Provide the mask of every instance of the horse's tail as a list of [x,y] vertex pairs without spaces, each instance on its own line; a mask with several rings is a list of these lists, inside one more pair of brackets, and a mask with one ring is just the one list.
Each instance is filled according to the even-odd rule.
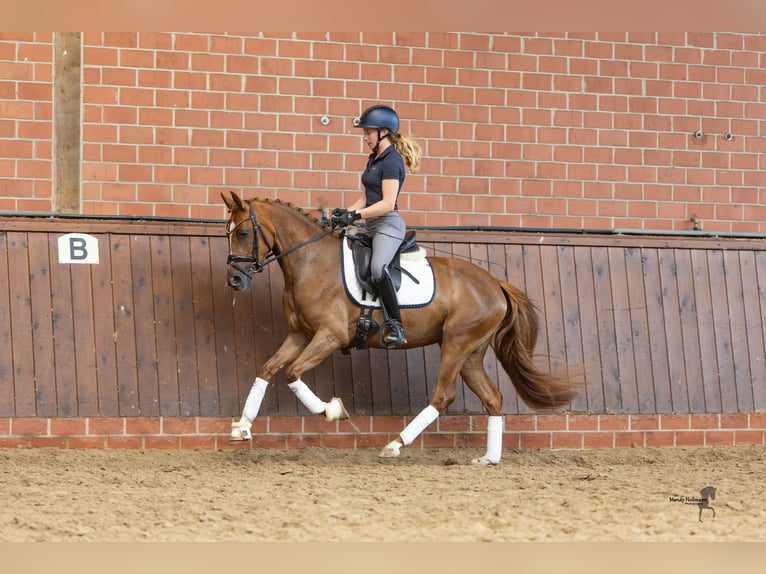
[[504,318],[494,335],[492,346],[498,359],[508,374],[520,398],[530,407],[536,409],[559,407],[566,404],[578,395],[581,384],[573,381],[565,375],[541,372],[534,365],[533,354],[539,330],[539,321],[536,308],[524,292],[504,281],[499,281],[508,303],[508,308]]

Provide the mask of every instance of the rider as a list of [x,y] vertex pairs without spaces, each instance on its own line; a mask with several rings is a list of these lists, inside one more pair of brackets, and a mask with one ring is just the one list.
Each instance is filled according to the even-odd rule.
[[412,173],[419,171],[422,152],[418,143],[399,132],[399,117],[393,108],[383,105],[375,105],[368,108],[362,113],[356,126],[363,129],[363,139],[372,152],[369,156],[367,166],[361,177],[364,190],[363,195],[347,209],[338,208],[334,210],[332,219],[335,224],[343,227],[363,218],[373,240],[371,274],[380,299],[385,318],[383,344],[389,349],[405,344],[407,340],[401,324],[400,311],[394,286],[388,268],[405,235],[405,224],[398,211],[397,198],[405,178],[405,163]]

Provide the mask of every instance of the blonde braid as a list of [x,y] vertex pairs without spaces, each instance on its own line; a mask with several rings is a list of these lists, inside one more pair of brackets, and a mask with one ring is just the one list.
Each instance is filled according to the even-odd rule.
[[422,148],[418,143],[406,135],[397,132],[391,135],[391,140],[409,168],[412,173],[419,172],[422,155]]

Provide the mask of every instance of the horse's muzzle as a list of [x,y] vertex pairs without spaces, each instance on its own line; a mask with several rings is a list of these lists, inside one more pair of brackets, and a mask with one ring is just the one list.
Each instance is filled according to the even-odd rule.
[[228,286],[238,291],[243,291],[249,289],[251,285],[251,278],[246,274],[230,266],[227,281]]

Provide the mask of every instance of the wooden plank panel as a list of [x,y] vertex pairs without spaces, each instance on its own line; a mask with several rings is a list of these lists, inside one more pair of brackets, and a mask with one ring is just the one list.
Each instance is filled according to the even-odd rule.
[[131,263],[133,311],[135,318],[135,338],[136,370],[138,390],[138,409],[141,416],[160,416],[158,366],[155,326],[151,258],[151,241],[149,236],[131,236]]
[[180,416],[177,362],[176,357],[174,312],[170,242],[169,237],[159,236],[153,236],[150,241],[152,257],[152,277],[154,310],[157,350],[160,415],[165,416]]
[[700,339],[697,305],[694,288],[694,282],[693,265],[690,250],[677,249],[675,253],[676,263],[676,280],[678,291],[680,311],[681,334],[683,342],[683,356],[685,368],[689,412],[696,413],[705,413],[705,407]]
[[56,377],[57,415],[65,417],[76,416],[78,411],[77,402],[77,377],[75,357],[76,353],[72,301],[72,282],[69,264],[58,264],[58,252],[57,235],[47,232],[47,238],[51,271],[50,277],[51,287],[51,311]]
[[639,412],[637,372],[633,350],[633,345],[630,296],[628,286],[625,254],[623,250],[609,248],[608,253],[610,274],[612,287],[612,307],[615,329],[616,350],[619,369],[619,377],[621,412],[630,413],[635,413]]
[[0,230],[0,346],[3,350],[0,354],[0,417],[15,417],[14,392],[14,354],[12,350],[13,338],[10,304],[12,283],[8,265],[8,233]]
[[[236,328],[234,318],[233,291],[226,283],[226,267],[225,263],[228,252],[228,244],[224,238],[210,238],[210,246],[212,285],[211,283],[213,305],[216,354],[216,362],[220,411],[220,415],[236,416],[240,415],[246,396],[240,404],[238,389],[239,385],[237,363]],[[273,391],[268,388],[267,396],[273,395]]]
[[[504,249],[505,259],[505,266],[508,276],[507,281],[527,294],[526,280],[524,266],[524,256],[522,246],[518,244],[507,244]],[[510,377],[503,369],[499,369],[499,378],[500,390],[503,395],[503,412],[509,414],[519,414],[522,402],[519,398],[514,387]]]
[[[577,302],[583,333],[582,348],[586,382],[586,386],[583,395],[585,399],[585,412],[598,413],[604,412],[604,392],[600,351],[600,331],[596,328],[597,323],[596,304],[593,275],[593,265],[590,248],[577,247],[574,251],[575,277],[577,292]],[[577,408],[580,409],[580,403],[576,402]]]
[[132,254],[130,236],[124,235],[111,235],[110,240],[112,275],[112,296],[113,300],[117,381],[118,412],[122,416],[136,416],[141,413],[137,370],[136,323],[147,321],[146,317],[137,315],[133,298]]
[[[127,335],[122,342],[115,323],[115,305],[112,287],[114,272],[111,261],[112,256],[111,239],[110,235],[97,235],[100,253],[100,264],[91,266],[92,313],[97,363],[96,369],[97,377],[97,390],[98,414],[102,416],[116,416],[120,415],[119,402],[118,347],[124,343],[131,348],[134,343],[134,337]],[[130,264],[127,259],[128,269]],[[87,400],[93,400],[93,396]]]
[[14,386],[15,416],[22,417],[36,416],[36,405],[34,383],[34,366],[30,285],[29,280],[28,237],[27,233],[13,232],[8,234],[8,266],[13,283],[10,298],[11,331],[13,344],[12,348],[14,371]]
[[[371,415],[373,410],[372,402],[371,375],[371,369],[369,352],[365,350],[357,350],[350,353],[352,367],[351,394],[353,401],[348,405],[353,408],[353,412],[358,415]],[[322,400],[329,400],[327,397]]]
[[721,411],[721,398],[718,371],[718,362],[715,337],[713,307],[710,276],[706,250],[691,250],[691,257],[696,308],[697,320],[700,336],[701,369],[703,374],[703,383],[705,407],[705,412],[714,413]]
[[[758,291],[758,300],[760,312],[760,323],[763,346],[757,348],[751,357],[762,366],[766,369],[766,251],[755,252],[755,263]],[[757,413],[766,411],[766,376],[760,377],[755,375],[753,381],[754,404]],[[758,319],[757,313],[755,317],[756,322]],[[755,309],[755,302],[752,307]],[[758,374],[754,370],[754,375]]]
[[737,403],[737,411],[742,412],[751,412],[753,408],[753,393],[748,344],[748,335],[746,325],[740,256],[739,252],[726,250],[724,254],[724,265],[726,277],[726,290],[728,303],[731,339],[731,347],[734,370],[734,380]]
[[607,248],[599,247],[592,250],[594,289],[596,305],[597,328],[601,347],[601,359],[604,394],[604,408],[606,413],[622,413],[622,402],[619,365],[618,361],[613,299],[612,294],[612,284],[609,263],[609,253]]
[[197,376],[196,346],[190,247],[190,238],[177,236],[170,238],[171,259],[172,263],[173,309],[176,339],[176,357],[178,372],[179,404],[180,416],[195,416],[200,414],[199,390]]
[[644,287],[646,291],[647,310],[654,391],[656,406],[653,412],[664,413],[672,413],[672,401],[670,389],[668,357],[668,350],[665,338],[665,325],[663,307],[662,288],[660,282],[658,249],[641,249],[644,263]]
[[737,404],[734,363],[732,352],[731,326],[729,315],[726,274],[724,263],[723,251],[708,251],[707,254],[714,322],[714,330],[718,363],[718,380],[720,388],[722,412],[737,412]]
[[[549,368],[548,357],[549,353],[545,326],[546,322],[545,295],[542,276],[542,269],[539,246],[523,245],[522,254],[525,276],[526,294],[538,310],[540,327],[534,353],[537,367],[543,369]],[[522,401],[518,401],[520,414],[533,414],[537,412]]]
[[382,349],[369,349],[368,353],[370,364],[370,380],[372,396],[372,404],[373,414],[383,416],[393,414],[391,403],[391,384],[388,369],[388,364],[386,351]]
[[[563,329],[566,347],[566,354],[564,367],[573,371],[584,364],[583,349],[583,338],[581,322],[581,313],[577,285],[577,279],[574,248],[570,247],[558,246],[557,251],[561,285],[561,298],[563,317]],[[571,402],[570,410],[577,412],[583,412],[587,410],[587,398],[585,393],[582,393]]]
[[558,255],[556,246],[541,246],[540,250],[544,295],[544,315],[542,324],[545,330],[548,352],[548,370],[557,371],[564,367],[566,354],[564,334],[561,295],[561,285],[559,276]]
[[675,257],[675,250],[668,249],[659,251],[659,261],[660,281],[662,292],[662,305],[665,328],[665,339],[667,348],[670,392],[671,396],[672,412],[688,412],[689,402],[686,381],[686,372],[684,360],[684,348],[681,327],[680,307],[678,291],[677,271]]
[[190,241],[191,251],[191,269],[196,350],[196,367],[199,402],[199,413],[204,416],[215,416],[220,414],[219,393],[217,375],[216,339],[213,301],[212,272],[209,239],[205,237],[191,237]]
[[31,308],[34,367],[34,384],[37,416],[56,416],[58,411],[56,392],[56,375],[51,305],[50,265],[47,236],[41,233],[32,233],[28,235],[30,300]]
[[747,340],[747,354],[751,376],[750,383],[750,389],[752,393],[753,403],[750,409],[758,413],[763,393],[766,388],[766,363],[764,359],[764,343],[762,307],[759,298],[759,288],[756,259],[757,252],[741,251],[739,254],[741,263],[743,298],[745,317],[745,331],[744,336]]
[[651,355],[646,293],[644,285],[644,264],[642,251],[638,248],[629,248],[624,251],[626,274],[626,282],[628,290],[628,302],[630,310],[630,344],[632,346],[635,369],[631,392],[635,392],[635,400],[638,406],[633,412],[646,413],[654,413],[656,405],[651,370],[652,355]]
[[[73,325],[75,349],[75,362],[77,378],[77,416],[99,416],[98,377],[99,362],[97,358],[97,340],[95,328],[94,305],[91,270],[95,265],[70,265],[73,317]],[[113,360],[109,363],[105,363],[102,367],[113,366]],[[113,328],[108,336],[113,337]],[[101,348],[101,338],[98,343]]]

